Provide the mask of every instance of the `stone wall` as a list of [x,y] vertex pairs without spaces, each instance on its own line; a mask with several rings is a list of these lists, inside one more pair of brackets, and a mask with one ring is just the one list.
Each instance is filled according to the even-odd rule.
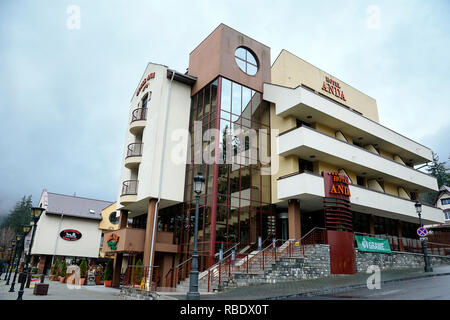
[[[381,270],[392,269],[412,268],[417,267],[424,267],[424,258],[422,254],[403,252],[382,253],[366,252],[362,252],[355,249],[356,261],[356,266],[357,272],[366,272],[366,271],[370,265],[377,265]],[[447,257],[441,256],[430,255],[430,262],[431,266],[435,266],[445,264],[450,264],[450,256]]]

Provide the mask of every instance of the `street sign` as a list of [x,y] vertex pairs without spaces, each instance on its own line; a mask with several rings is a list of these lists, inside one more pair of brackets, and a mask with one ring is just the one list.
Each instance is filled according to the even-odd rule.
[[421,227],[417,229],[417,234],[421,237],[425,237],[428,233],[427,229],[423,227]]

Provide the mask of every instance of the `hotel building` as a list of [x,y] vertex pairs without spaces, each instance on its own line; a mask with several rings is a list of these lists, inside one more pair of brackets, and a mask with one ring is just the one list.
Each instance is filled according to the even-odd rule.
[[[432,150],[382,125],[379,120],[376,100],[284,49],[272,65],[269,47],[225,25],[221,24],[190,53],[188,72],[181,73],[159,64],[148,63],[130,102],[117,207],[120,212],[119,229],[105,234],[105,241],[113,232],[118,242],[114,251],[103,244],[104,252],[115,253],[117,271],[125,258],[130,266],[141,258],[145,266],[153,264],[155,281],[161,286],[167,283],[167,275],[191,257],[195,211],[195,195],[192,188],[193,178],[199,171],[206,179],[200,199],[199,236],[200,272],[217,261],[220,248],[226,250],[238,244],[238,253],[244,255],[277,239],[299,239],[315,228],[327,228],[331,255],[337,260],[333,273],[353,273],[354,269],[353,233],[384,234],[401,238],[417,238],[418,219],[414,206],[419,194],[438,190],[436,178],[414,168],[432,160]],[[442,209],[423,204],[422,218],[426,225],[444,222]],[[339,266],[343,260],[350,261],[350,267]],[[115,285],[119,280],[119,273],[115,272]]]

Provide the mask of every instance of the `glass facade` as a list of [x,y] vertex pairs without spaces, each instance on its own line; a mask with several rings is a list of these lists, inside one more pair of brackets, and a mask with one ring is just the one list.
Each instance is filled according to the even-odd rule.
[[191,139],[190,161],[186,168],[185,198],[181,226],[178,230],[178,243],[181,251],[188,258],[192,249],[195,212],[195,194],[192,187],[193,177],[200,172],[205,178],[204,192],[200,195],[199,229],[198,247],[201,258],[200,267],[202,270],[214,261],[213,257],[221,248],[225,250],[239,243],[241,247],[249,246],[257,246],[259,236],[263,241],[275,237],[275,221],[270,202],[270,175],[260,174],[263,168],[270,165],[261,161],[260,154],[264,153],[263,157],[270,155],[270,138],[269,105],[262,100],[262,94],[224,78],[220,77],[191,97],[190,129]]

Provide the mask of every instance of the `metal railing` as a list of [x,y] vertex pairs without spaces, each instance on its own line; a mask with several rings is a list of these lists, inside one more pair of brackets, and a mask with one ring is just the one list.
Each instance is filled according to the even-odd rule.
[[124,181],[122,187],[122,192],[121,194],[122,196],[127,195],[137,195],[138,181],[139,180],[126,180],[128,181]]
[[142,120],[146,120],[147,114],[147,109],[149,108],[138,108],[134,110],[133,110],[132,114],[132,118],[131,122]]
[[159,271],[159,266],[154,266],[153,268],[151,281],[149,281],[149,266],[137,265],[129,265],[127,268],[122,280],[122,286],[127,287],[133,287],[138,288],[142,290],[149,291],[156,291],[160,284]]
[[233,279],[235,273],[240,273],[253,274],[264,273],[274,263],[279,259],[288,257],[292,258],[304,256],[305,246],[326,243],[326,229],[322,228],[314,228],[299,240],[282,240],[280,239],[273,241],[267,246],[255,253],[251,253],[243,255],[236,255],[233,261],[231,254],[224,257],[223,260],[214,265],[204,272],[202,277],[199,277],[199,281],[207,282],[207,288],[208,292],[216,287],[220,287],[223,283]]
[[127,150],[127,157],[143,156],[142,155],[143,143],[132,143],[128,145]]

